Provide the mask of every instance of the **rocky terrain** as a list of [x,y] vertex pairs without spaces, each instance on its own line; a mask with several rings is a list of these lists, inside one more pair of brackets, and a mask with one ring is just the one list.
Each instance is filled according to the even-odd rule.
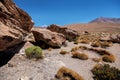
[[[1,0],[0,3],[0,80],[96,80],[93,76],[92,70],[94,66],[97,68],[100,67],[95,65],[101,65],[108,64],[112,67],[112,66],[118,69],[119,71],[120,67],[120,53],[119,55],[120,49],[120,23],[114,23],[115,19],[108,19],[113,22],[112,23],[108,23],[107,21],[101,23],[96,20],[97,22],[93,21],[91,23],[85,24],[76,24],[68,25],[64,27],[59,26],[54,24],[49,26],[46,28],[40,28],[34,27],[34,23],[32,21],[30,16],[25,12],[16,6],[14,2],[11,1],[13,0]],[[33,59],[28,58],[27,54],[26,53],[26,49],[27,49],[34,46],[38,46],[42,48],[42,54],[43,54],[42,58],[38,59],[33,58]],[[33,51],[33,54],[35,54],[35,51]],[[104,19],[99,19],[102,20]]]

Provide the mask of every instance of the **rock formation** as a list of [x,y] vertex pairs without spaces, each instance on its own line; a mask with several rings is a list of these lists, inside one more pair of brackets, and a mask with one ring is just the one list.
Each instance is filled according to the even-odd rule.
[[37,28],[33,28],[32,32],[35,38],[36,42],[42,41],[49,45],[53,47],[61,47],[62,45],[66,40],[63,34],[58,33],[54,32],[49,31],[51,30]]
[[99,40],[106,41],[110,41],[116,43],[120,43],[120,33],[115,33],[117,34],[112,34],[102,38]]
[[6,50],[9,47],[14,46],[14,45],[22,42],[25,37],[31,30],[31,27],[32,29],[34,23],[32,21],[29,15],[21,9],[16,6],[14,2],[11,1],[13,0],[0,0],[0,51]]
[[66,39],[70,40],[70,41],[75,39],[75,38],[79,36],[78,32],[64,27],[61,27],[53,24],[49,26],[46,28],[54,32],[62,33],[66,38]]

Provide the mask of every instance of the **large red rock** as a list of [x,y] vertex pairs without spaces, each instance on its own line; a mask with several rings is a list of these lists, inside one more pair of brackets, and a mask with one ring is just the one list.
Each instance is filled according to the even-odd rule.
[[49,31],[51,30],[38,28],[33,28],[32,32],[35,38],[36,42],[38,42],[42,41],[49,45],[53,47],[61,47],[62,45],[63,44],[64,44],[66,40],[63,34],[58,33],[54,32]]
[[13,1],[11,0],[0,0],[0,51],[6,50],[9,47],[14,46],[14,45],[22,42],[26,36],[31,30],[31,27],[32,29],[34,23],[32,21],[30,16],[25,12],[21,9],[17,7]]
[[66,39],[70,40],[70,41],[75,39],[75,38],[79,36],[78,32],[71,29],[65,27],[61,27],[57,25],[53,24],[49,26],[46,28],[54,32],[61,33],[66,37]]

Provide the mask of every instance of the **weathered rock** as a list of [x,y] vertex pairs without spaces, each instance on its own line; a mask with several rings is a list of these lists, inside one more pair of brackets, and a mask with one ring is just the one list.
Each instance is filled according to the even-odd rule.
[[33,22],[31,20],[30,16],[25,12],[16,6],[14,2],[11,1],[13,0],[0,0],[0,51],[6,50],[9,47],[14,46],[14,45],[22,42],[25,37],[30,31],[33,26]]
[[70,41],[75,39],[75,38],[79,36],[78,32],[67,28],[65,27],[61,27],[53,24],[49,26],[48,25],[47,29],[51,30],[51,31],[64,34],[64,35],[66,38],[66,39],[70,40]]
[[110,36],[110,40],[113,42],[120,43],[120,33],[118,34],[113,34]]
[[49,45],[53,47],[61,47],[62,45],[66,40],[63,34],[60,34],[55,32],[51,32],[51,31],[46,29],[34,28],[32,31],[36,41],[38,41],[36,42],[42,41]]
[[111,41],[116,43],[120,43],[120,33],[115,33],[117,34],[112,34],[102,38],[99,40],[107,41]]

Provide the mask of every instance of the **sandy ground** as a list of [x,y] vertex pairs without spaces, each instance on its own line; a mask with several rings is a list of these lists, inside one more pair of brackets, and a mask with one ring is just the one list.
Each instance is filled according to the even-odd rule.
[[[89,58],[88,60],[81,60],[70,57],[73,56],[70,54],[62,55],[58,53],[62,50],[70,51],[71,49],[72,48],[76,46],[82,45],[90,47],[90,45],[86,44],[80,44],[76,45],[72,43],[74,42],[68,42],[68,43],[67,47],[64,47],[64,46],[59,49],[52,49],[52,51],[44,50],[43,51],[45,58],[37,61],[33,60],[29,60],[25,58],[22,54],[17,54],[4,66],[0,68],[0,80],[23,80],[19,78],[24,78],[24,80],[51,80],[55,75],[59,69],[60,68],[63,66],[64,66],[73,70],[80,74],[84,79],[85,80],[93,80],[92,76],[93,76],[90,70],[92,69],[95,64],[98,64],[90,59],[93,58],[98,57],[100,56],[95,53],[90,51],[86,51],[80,50],[80,52],[86,52],[84,53],[88,54]],[[116,60],[115,63],[108,63],[112,66],[114,66],[120,69],[120,44],[113,44],[113,46],[106,49],[108,51],[109,51],[116,56]],[[30,79],[25,79],[25,78],[29,78]]]

